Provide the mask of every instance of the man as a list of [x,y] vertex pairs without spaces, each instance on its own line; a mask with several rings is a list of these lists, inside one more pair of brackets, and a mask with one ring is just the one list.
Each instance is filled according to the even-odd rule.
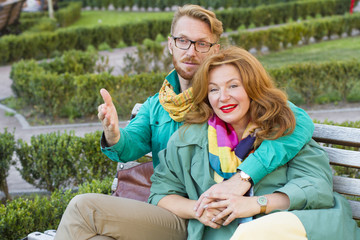
[[[137,159],[152,150],[154,168],[159,163],[158,152],[165,149],[170,136],[181,126],[185,115],[191,107],[192,97],[191,80],[199,66],[206,57],[218,51],[220,47],[218,43],[223,30],[222,24],[216,17],[214,13],[195,5],[186,5],[179,8],[174,16],[171,28],[171,35],[168,39],[168,48],[173,57],[174,70],[167,76],[160,91],[145,102],[137,115],[125,129],[119,129],[117,113],[109,94],[104,88],[101,92],[104,102],[98,109],[98,117],[102,121],[104,132],[101,142],[102,151],[112,160],[125,162]],[[69,204],[63,216],[56,235],[56,239],[186,239],[186,222],[177,216],[161,208],[137,201],[104,195],[95,194],[77,195]],[[244,195],[253,184],[257,182],[280,165],[284,164],[295,156],[300,149],[295,146],[302,146],[311,139],[313,128],[313,123],[306,113],[292,105],[297,119],[297,127],[292,135],[273,141],[265,141],[241,166],[240,173],[225,182],[215,185],[202,195],[198,201],[197,207],[207,203],[206,194],[224,192],[229,192]],[[289,154],[280,159],[275,158],[275,151],[280,148],[287,148]],[[202,214],[202,210],[198,208],[198,215]]]

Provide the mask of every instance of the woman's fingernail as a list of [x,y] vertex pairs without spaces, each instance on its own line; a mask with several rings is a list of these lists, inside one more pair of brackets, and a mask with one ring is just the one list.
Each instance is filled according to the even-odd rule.
[[215,220],[215,217],[211,219],[212,222],[216,221]]
[[208,205],[204,205],[203,207],[204,209],[208,207]]

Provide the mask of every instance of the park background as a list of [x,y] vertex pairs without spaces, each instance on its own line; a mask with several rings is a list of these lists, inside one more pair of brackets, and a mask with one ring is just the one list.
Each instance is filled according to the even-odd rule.
[[[171,58],[166,53],[165,43],[169,33],[172,16],[177,4],[193,3],[214,10],[223,23],[225,32],[221,41],[223,46],[230,44],[240,46],[250,51],[261,61],[274,79],[277,85],[286,91],[291,101],[314,114],[313,121],[329,124],[355,127],[360,128],[360,37],[360,13],[356,12],[358,2],[349,0],[255,0],[226,1],[116,0],[53,1],[54,12],[49,11],[46,1],[40,1],[40,8],[45,10],[35,12],[15,11],[24,7],[25,0],[0,1],[0,73],[1,77],[0,96],[0,178],[3,203],[0,207],[0,239],[16,239],[24,237],[30,232],[55,229],[68,202],[76,194],[87,192],[99,192],[110,195],[112,179],[116,172],[116,164],[107,159],[99,150],[99,140],[101,127],[97,120],[97,105],[101,104],[100,87],[109,89],[119,112],[120,126],[125,126],[135,103],[141,102],[158,91],[166,74],[171,68]],[[344,174],[359,178],[358,169],[335,169],[338,175]],[[335,122],[325,118],[315,119],[323,110],[338,115]]]

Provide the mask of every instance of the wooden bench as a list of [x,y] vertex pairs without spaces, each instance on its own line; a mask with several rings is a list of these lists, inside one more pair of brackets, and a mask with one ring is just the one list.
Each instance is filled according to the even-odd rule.
[[[360,128],[353,128],[336,126],[321,124],[315,124],[315,128],[313,136],[313,139],[323,146],[329,157],[331,166],[340,166],[359,170],[360,174]],[[337,176],[334,170],[335,175],[333,178],[333,187],[335,191],[347,197],[351,198],[349,201],[353,214],[353,218],[356,220],[360,220],[360,179],[352,178],[345,176]],[[117,169],[117,170],[126,169],[138,165],[136,162],[130,162],[129,164],[119,163]],[[136,104],[131,113],[131,119],[135,117],[141,106],[141,104]],[[354,150],[339,149],[340,146],[347,147],[354,147]],[[146,155],[147,157],[151,157],[151,153]],[[113,184],[112,188],[117,188]]]
[[12,25],[17,23],[18,21],[19,20],[23,5],[24,4],[26,0],[21,0],[14,3],[10,16],[8,23],[8,25]]
[[0,2],[0,31],[4,31],[6,27],[17,23],[19,19],[21,13],[22,7],[25,1],[26,0],[9,0],[4,2]]
[[[324,148],[328,154],[330,161],[330,165],[337,166],[347,167],[353,169],[360,169],[360,129],[356,128],[343,127],[320,124],[315,124],[315,130],[313,136],[314,139],[319,143],[325,144]],[[360,179],[352,178],[345,176],[337,176],[335,175],[333,179],[333,186],[335,191],[346,196],[348,196],[353,199],[349,200],[353,213],[353,218],[360,221]],[[357,148],[353,150],[346,150],[335,147],[337,145]]]

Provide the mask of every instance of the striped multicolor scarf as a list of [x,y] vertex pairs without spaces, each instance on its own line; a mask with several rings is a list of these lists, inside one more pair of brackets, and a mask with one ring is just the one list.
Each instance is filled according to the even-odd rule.
[[176,94],[173,89],[173,87],[165,78],[165,80],[159,92],[159,99],[160,103],[163,107],[169,114],[172,119],[177,122],[182,122],[184,119],[185,114],[191,109],[193,101],[193,95],[192,88],[190,88],[179,94]]
[[250,121],[247,127],[243,134],[241,141],[239,141],[235,131],[231,125],[226,123],[214,114],[208,121],[209,126],[208,129],[209,155],[209,160],[211,166],[218,175],[224,179],[228,179],[236,173],[238,167],[241,163],[253,150],[253,144],[255,140],[255,133],[252,133],[257,126]]

